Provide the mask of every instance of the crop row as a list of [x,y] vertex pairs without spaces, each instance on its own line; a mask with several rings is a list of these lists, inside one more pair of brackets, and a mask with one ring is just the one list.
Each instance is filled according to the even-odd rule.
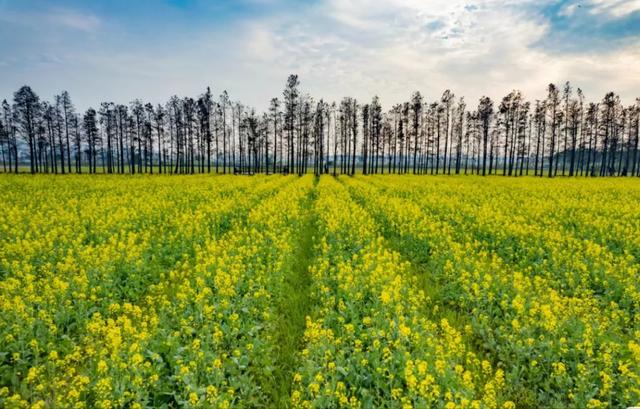
[[311,267],[312,283],[310,293],[315,308],[307,319],[300,368],[294,377],[294,388],[291,397],[293,407],[494,407],[512,407],[512,403],[503,400],[504,376],[502,370],[494,370],[489,362],[481,359],[463,340],[462,334],[445,319],[435,322],[427,318],[424,312],[430,302],[424,291],[418,289],[408,263],[402,261],[398,253],[389,249],[385,241],[379,234],[374,219],[352,199],[346,189],[333,179],[320,179],[314,212],[318,217],[317,257]]
[[[552,209],[571,207],[570,199],[556,191],[530,188],[520,192],[527,202],[512,204],[513,189],[490,189],[490,198],[473,188],[465,202],[463,193],[436,186],[415,188],[410,195],[388,178],[372,184],[356,180],[346,181],[352,191],[379,220],[388,235],[397,240],[405,255],[420,265],[426,284],[436,288],[440,307],[463,317],[473,329],[468,338],[497,366],[505,370],[509,397],[522,407],[598,407],[621,406],[639,401],[640,395],[638,372],[640,361],[637,339],[640,335],[635,314],[638,304],[637,263],[629,252],[614,253],[597,242],[599,235],[589,240],[589,233],[579,233],[580,226],[568,227]],[[550,209],[544,212],[526,211],[541,207]]]

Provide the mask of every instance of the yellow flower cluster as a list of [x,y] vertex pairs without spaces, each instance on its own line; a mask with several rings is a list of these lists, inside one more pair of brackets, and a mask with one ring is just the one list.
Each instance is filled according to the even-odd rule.
[[388,237],[392,237],[405,256],[419,266],[419,274],[432,289],[437,313],[463,317],[458,326],[468,328],[464,336],[505,371],[506,393],[519,406],[546,407],[605,407],[634,406],[640,403],[640,362],[635,352],[640,336],[639,312],[640,204],[640,185],[634,180],[573,180],[446,178],[404,178],[392,177],[344,179],[351,192],[377,220]]
[[597,408],[640,406],[640,182],[630,179],[567,180],[563,179],[389,176],[324,177],[266,176],[28,176],[2,175],[0,185],[0,408],[133,408],[160,407],[227,408],[231,407],[512,409],[520,407]]
[[400,254],[389,248],[387,241],[378,234],[377,224],[364,208],[353,200],[346,189],[334,179],[322,178],[319,183],[314,213],[318,216],[319,237],[316,247],[317,256],[311,268],[312,280],[311,295],[315,308],[308,316],[300,365],[295,375],[291,400],[292,406],[304,408],[327,407],[398,407],[497,408],[508,402],[503,398],[504,375],[501,369],[495,370],[464,341],[461,333],[445,317],[435,321],[431,319],[431,301],[419,284],[408,263],[401,260]]
[[6,386],[0,396],[0,407],[96,407],[101,408],[178,406],[197,407],[228,407],[240,401],[249,406],[263,406],[268,398],[262,391],[262,378],[269,376],[265,368],[273,367],[271,334],[274,321],[272,294],[282,285],[285,263],[290,261],[302,204],[312,186],[312,179],[276,176],[249,178],[173,178],[71,177],[64,179],[42,176],[28,179],[3,179],[2,212],[0,216],[1,263],[0,298],[0,349],[3,361],[0,376]]

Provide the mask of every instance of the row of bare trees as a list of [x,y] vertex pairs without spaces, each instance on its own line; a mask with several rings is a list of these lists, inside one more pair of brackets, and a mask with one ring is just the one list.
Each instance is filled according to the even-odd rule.
[[640,176],[639,133],[640,99],[625,107],[617,94],[609,93],[599,102],[586,102],[581,89],[573,90],[568,81],[561,90],[553,84],[548,85],[546,99],[530,102],[518,91],[512,91],[498,103],[482,96],[476,108],[469,108],[464,99],[447,90],[435,101],[428,102],[416,91],[408,101],[394,106],[385,113],[377,96],[363,104],[348,96],[338,103],[319,102],[301,92],[297,74],[287,79],[282,99],[272,98],[267,112],[261,113],[231,100],[225,90],[216,98],[209,87],[198,98],[172,96],[167,103],[155,105],[136,100],[127,105],[107,102],[78,114],[67,91],[45,102],[27,85],[14,92],[13,103],[3,100],[0,118],[0,153],[3,171],[41,173],[165,173],[172,174],[217,173],[253,173],[377,174],[389,173],[566,176]]

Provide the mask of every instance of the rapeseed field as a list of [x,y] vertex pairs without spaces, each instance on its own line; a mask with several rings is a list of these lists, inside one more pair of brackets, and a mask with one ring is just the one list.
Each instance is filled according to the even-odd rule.
[[168,176],[53,176],[1,175],[0,188],[0,408],[288,408],[606,408],[640,406],[640,181],[629,179],[564,179],[392,176]]

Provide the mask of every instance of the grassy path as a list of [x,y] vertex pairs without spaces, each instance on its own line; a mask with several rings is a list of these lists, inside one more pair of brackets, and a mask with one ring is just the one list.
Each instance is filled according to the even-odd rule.
[[271,385],[267,385],[272,401],[273,407],[288,407],[290,398],[293,375],[297,367],[299,353],[303,345],[303,337],[305,329],[305,320],[311,308],[308,291],[311,279],[309,272],[309,267],[314,258],[314,243],[317,219],[312,211],[317,192],[316,186],[319,179],[315,178],[314,187],[301,205],[305,212],[305,216],[300,226],[299,235],[299,240],[287,267],[287,273],[280,289],[278,304],[276,312],[279,318],[275,329],[274,342],[277,346],[275,361],[277,365],[274,372]]

